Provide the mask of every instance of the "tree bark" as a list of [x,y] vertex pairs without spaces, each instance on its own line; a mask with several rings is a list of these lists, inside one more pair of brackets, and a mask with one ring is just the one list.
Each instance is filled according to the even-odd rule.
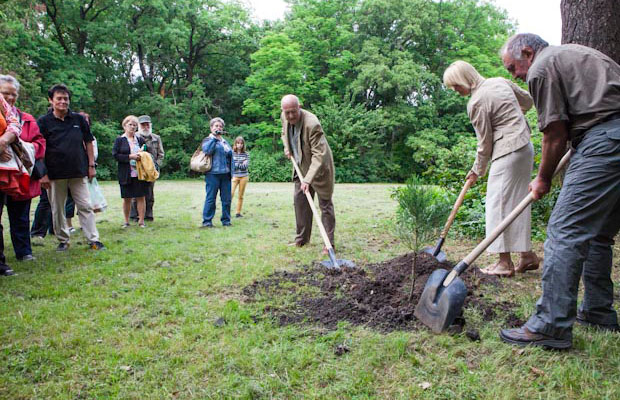
[[616,0],[561,0],[562,30],[562,44],[576,43],[597,49],[607,55],[615,61],[620,64],[620,3]]

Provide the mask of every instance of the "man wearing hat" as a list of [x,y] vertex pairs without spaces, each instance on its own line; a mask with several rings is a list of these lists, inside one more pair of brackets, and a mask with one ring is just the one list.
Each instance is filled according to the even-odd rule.
[[[164,150],[160,136],[152,132],[151,118],[147,115],[143,115],[138,118],[139,128],[138,133],[144,140],[148,151],[152,156],[157,169],[159,170],[162,164],[164,157]],[[146,197],[146,205],[145,220],[153,221],[154,189],[154,182],[148,182],[148,189]],[[135,199],[133,199],[131,209],[130,218],[137,221],[138,218]]]

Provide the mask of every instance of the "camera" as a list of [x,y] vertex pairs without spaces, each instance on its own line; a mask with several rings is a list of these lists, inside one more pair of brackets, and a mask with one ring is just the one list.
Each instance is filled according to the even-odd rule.
[[221,135],[225,132],[222,130],[216,130],[215,133],[217,135]]

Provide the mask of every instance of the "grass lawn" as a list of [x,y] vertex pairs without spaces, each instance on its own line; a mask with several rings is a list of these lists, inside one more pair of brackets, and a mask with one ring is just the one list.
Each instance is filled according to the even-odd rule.
[[[114,182],[102,183],[110,208],[97,216],[100,235],[108,250],[100,252],[89,251],[81,234],[74,235],[69,252],[55,253],[56,239],[47,237],[44,247],[33,247],[37,261],[18,264],[11,247],[5,215],[5,255],[18,276],[0,278],[0,399],[60,398],[187,399],[191,398],[362,399],[366,398],[491,399],[620,399],[620,337],[576,326],[573,351],[550,352],[534,348],[518,349],[502,343],[498,337],[500,321],[484,321],[475,308],[466,310],[466,320],[479,322],[481,342],[473,342],[464,335],[434,335],[427,331],[383,333],[342,323],[334,332],[315,326],[280,326],[263,312],[269,301],[245,302],[241,289],[276,270],[291,269],[323,259],[321,238],[315,226],[311,245],[299,249],[285,245],[295,236],[291,184],[249,183],[243,218],[233,220],[232,228],[221,227],[219,201],[214,229],[200,229],[205,184],[200,180],[156,183],[155,221],[144,228],[120,229],[123,221],[118,185]],[[337,256],[354,260],[358,265],[385,260],[408,251],[391,234],[395,204],[390,198],[391,185],[337,185],[334,199],[337,216]],[[530,315],[540,291],[540,271],[535,271],[490,288],[487,295],[521,304],[517,312],[522,319]],[[454,262],[473,248],[474,241],[448,240],[443,249]],[[618,282],[620,245],[615,246],[614,278]],[[334,350],[343,343],[351,351],[341,354]],[[616,308],[620,299],[615,289]],[[490,262],[487,255],[478,262]]]

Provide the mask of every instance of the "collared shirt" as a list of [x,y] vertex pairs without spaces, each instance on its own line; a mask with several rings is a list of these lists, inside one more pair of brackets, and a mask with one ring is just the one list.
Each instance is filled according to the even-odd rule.
[[298,164],[302,161],[299,153],[300,143],[300,138],[301,136],[300,131],[301,129],[300,124],[294,125],[289,123],[288,126],[289,143],[295,160]]
[[164,151],[162,142],[160,136],[155,134],[151,131],[147,131],[139,130],[137,133],[143,138],[147,146],[147,151],[152,155],[154,160],[158,166],[162,165],[164,158]]
[[88,175],[88,159],[85,147],[85,143],[92,142],[94,139],[90,131],[89,125],[82,116],[69,110],[63,121],[56,117],[52,111],[38,118],[37,123],[41,133],[46,140],[45,164],[48,170],[48,175],[50,179],[64,179],[84,177]]
[[609,116],[620,112],[620,66],[607,56],[592,48],[575,44],[569,44],[558,46],[549,46],[538,53],[527,74],[527,82],[538,112],[538,126],[541,131],[545,130],[551,122],[566,121],[571,139],[578,143],[588,129],[605,121]]

